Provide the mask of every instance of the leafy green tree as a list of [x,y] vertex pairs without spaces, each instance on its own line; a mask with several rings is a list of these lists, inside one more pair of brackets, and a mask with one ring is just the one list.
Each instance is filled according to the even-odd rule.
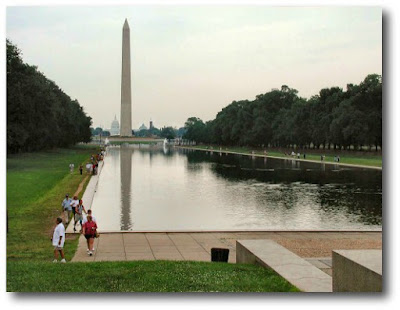
[[324,147],[347,148],[360,148],[364,145],[382,146],[382,83],[380,75],[368,75],[360,85],[349,84],[345,93],[340,87],[323,88],[319,93],[308,100],[298,97],[298,91],[286,85],[266,93],[257,95],[254,101],[234,101],[219,112],[214,120],[204,122],[196,117],[191,117],[186,121],[184,138],[205,143],[213,143],[226,145],[291,147],[306,148],[313,146],[317,148]]
[[176,135],[175,131],[173,127],[163,127],[160,132],[160,136],[163,138],[169,139],[173,139],[177,136]]
[[199,142],[205,142],[206,138],[205,137],[205,126],[204,122],[200,119],[196,117],[190,117],[185,123],[184,127],[186,132],[185,133],[183,137],[184,139],[193,140]]
[[72,100],[52,81],[48,79],[36,67],[24,63],[21,57],[21,51],[7,39],[6,43],[7,51],[7,151],[11,153],[33,151],[54,147],[65,147],[80,142],[89,142],[91,137],[90,127],[92,119],[86,115],[77,100]]

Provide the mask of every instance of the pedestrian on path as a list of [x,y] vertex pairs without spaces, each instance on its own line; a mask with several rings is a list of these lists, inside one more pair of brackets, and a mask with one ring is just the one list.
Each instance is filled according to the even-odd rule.
[[82,231],[83,213],[84,211],[86,215],[87,213],[85,207],[83,206],[83,202],[81,198],[79,201],[78,207],[77,205],[76,210],[76,219],[74,227],[74,231],[76,231],[75,226],[78,221],[81,226],[81,231]]
[[64,213],[64,215],[65,219],[67,225],[69,221],[69,220],[72,210],[72,205],[71,207],[72,200],[70,199],[68,194],[66,194],[65,198],[62,203],[62,210]]
[[58,256],[60,252],[61,258],[61,263],[66,263],[66,262],[63,249],[65,240],[65,228],[60,217],[59,216],[56,220],[57,225],[54,230],[52,240],[52,244],[54,247],[54,258],[53,263],[59,262],[58,261]]
[[76,209],[77,205],[78,207],[79,201],[79,200],[77,196],[74,196],[70,204],[72,209],[73,218],[75,219]]
[[[90,208],[87,212],[88,217],[90,215],[92,217],[92,221],[97,223],[97,221],[95,217],[92,213],[92,211]],[[83,218],[82,225],[86,223],[87,221],[87,216],[84,216],[83,214]]]
[[97,233],[97,223],[92,220],[92,216],[88,215],[87,217],[87,221],[84,225],[83,223],[83,233],[87,241],[87,247],[88,245],[87,252],[91,257],[93,255],[92,251],[94,250],[94,245],[93,247],[94,241],[94,239]]
[[71,204],[72,206],[72,210],[74,214],[74,231],[76,231],[75,226],[76,228],[76,225],[79,221],[80,218],[78,208],[79,210],[79,205],[82,200],[79,200],[77,196],[74,196],[74,201],[73,199]]

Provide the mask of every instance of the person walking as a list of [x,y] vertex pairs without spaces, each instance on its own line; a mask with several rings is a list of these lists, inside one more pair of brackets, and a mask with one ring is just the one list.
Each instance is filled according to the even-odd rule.
[[65,240],[65,228],[60,217],[59,216],[56,220],[57,225],[54,230],[52,240],[52,244],[54,247],[54,258],[53,263],[57,263],[58,261],[58,256],[60,253],[62,260],[61,258],[61,263],[66,263],[65,257],[63,249]]
[[65,198],[62,203],[62,210],[63,210],[66,223],[67,225],[69,221],[69,220],[72,210],[71,204],[72,200],[70,199],[68,194],[66,194]]
[[88,162],[86,165],[86,170],[87,174],[91,174],[91,169],[92,165]]
[[[88,217],[90,215],[92,217],[92,221],[96,222],[97,224],[97,221],[95,217],[92,213],[92,211],[90,208],[87,212]],[[87,221],[87,216],[84,216],[83,214],[83,218],[82,225],[86,223]]]
[[74,196],[73,199],[72,199],[70,204],[71,206],[73,216],[75,219],[76,209],[77,205],[78,207],[79,201],[79,200],[77,196]]
[[77,223],[76,216],[76,210],[79,204],[79,200],[77,196],[74,196],[71,202],[71,206],[74,220],[74,230],[75,232],[76,221]]
[[87,241],[87,247],[88,245],[87,252],[91,257],[93,255],[94,245],[94,239],[97,233],[97,223],[92,220],[92,216],[88,215],[87,217],[87,221],[84,225],[83,223],[83,229],[82,233],[83,233]]
[[79,167],[80,175],[82,175],[83,171],[83,167],[81,164]]
[[76,208],[75,220],[74,225],[74,233],[76,230],[76,224],[79,222],[81,226],[81,230],[82,230],[83,216],[83,212],[87,213],[83,205],[83,201],[81,200],[79,200],[79,202]]

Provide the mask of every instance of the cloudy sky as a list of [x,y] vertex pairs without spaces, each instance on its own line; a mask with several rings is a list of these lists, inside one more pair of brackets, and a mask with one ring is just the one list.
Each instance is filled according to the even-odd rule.
[[188,117],[196,116],[206,120],[213,119],[220,110],[234,100],[249,99],[285,84],[298,90],[300,96],[308,98],[318,93],[321,88],[335,86],[345,87],[347,83],[360,83],[368,73],[382,74],[382,10],[377,7],[327,7],[323,8],[254,6],[148,6],[104,6],[8,7],[6,13],[6,36],[22,50],[24,61],[37,66],[49,79],[53,80],[71,97],[78,100],[85,110],[93,119],[93,125],[109,128],[115,114],[120,120],[120,93],[122,26],[126,17],[131,27],[132,113],[133,127],[137,128],[152,119],[157,127],[168,125],[180,127]]

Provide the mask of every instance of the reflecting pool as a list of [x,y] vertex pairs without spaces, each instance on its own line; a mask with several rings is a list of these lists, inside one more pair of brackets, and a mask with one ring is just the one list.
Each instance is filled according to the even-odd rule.
[[267,158],[261,158],[213,152],[206,152],[171,148],[167,149],[159,147],[124,145],[108,147],[96,194],[93,200],[92,210],[97,219],[100,231],[194,231],[209,230],[216,231],[247,230],[336,230],[381,229],[382,219],[382,170],[341,167],[334,165]]

